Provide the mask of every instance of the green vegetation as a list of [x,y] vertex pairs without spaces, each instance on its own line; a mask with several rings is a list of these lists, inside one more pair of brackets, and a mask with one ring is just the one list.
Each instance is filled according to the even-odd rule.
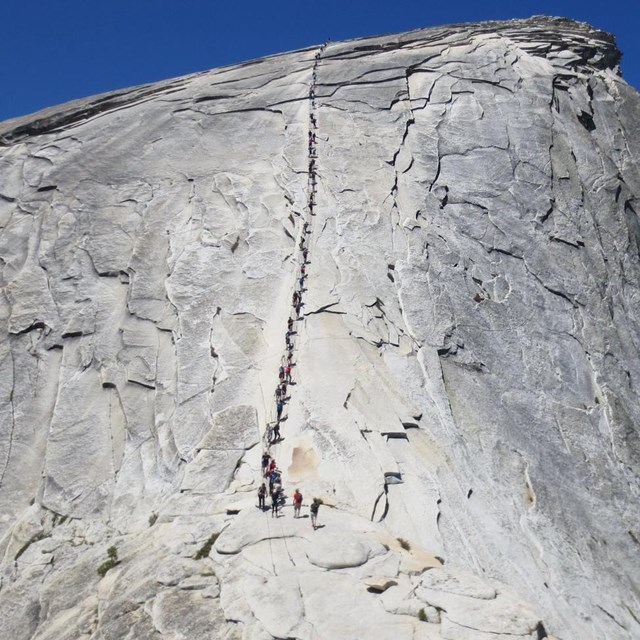
[[27,550],[30,545],[41,540],[46,538],[50,535],[43,532],[40,532],[36,534],[27,542],[19,549],[14,558],[14,560],[18,560],[23,553]]
[[103,578],[109,570],[115,566],[119,564],[117,550],[115,546],[111,546],[107,551],[108,559],[97,568],[98,574]]
[[68,517],[67,515],[61,515],[57,513],[54,512],[52,524],[53,528],[54,527],[64,524]]
[[424,607],[418,610],[418,619],[423,622],[427,622],[427,618]]
[[209,556],[212,547],[215,542],[220,534],[218,533],[213,533],[205,543],[199,550],[194,557],[197,560],[205,558]]

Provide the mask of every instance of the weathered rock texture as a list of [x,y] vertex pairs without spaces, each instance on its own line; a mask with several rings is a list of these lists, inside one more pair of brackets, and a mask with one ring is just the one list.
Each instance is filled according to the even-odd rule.
[[[296,246],[307,201],[309,96],[315,48],[92,98],[0,125],[0,326],[0,505],[1,540],[0,637],[21,640],[205,638],[391,638],[501,639],[538,638],[621,640],[640,637],[639,421],[640,181],[640,97],[618,76],[618,53],[610,36],[566,19],[533,18],[523,21],[462,25],[328,45],[317,65],[317,194],[302,320],[296,327],[296,366],[282,442],[273,448],[288,489],[323,498],[318,532],[286,506],[283,518],[273,519],[254,507],[260,475],[261,435],[269,419],[298,261]],[[101,579],[96,570],[114,545],[120,562]],[[203,559],[194,558],[213,533],[221,533]]]

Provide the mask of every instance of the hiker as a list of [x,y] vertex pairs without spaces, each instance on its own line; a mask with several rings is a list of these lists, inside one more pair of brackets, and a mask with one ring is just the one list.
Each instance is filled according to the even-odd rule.
[[278,470],[273,470],[269,475],[268,482],[269,480],[269,493],[273,493],[274,488],[275,484],[279,481],[280,475],[277,471]]
[[301,302],[298,302],[296,306],[296,312],[298,320],[302,319],[301,316],[301,306],[302,306]]
[[271,460],[268,469],[268,474],[270,474],[276,471],[277,467],[275,458],[271,458]]
[[287,383],[283,381],[281,385],[281,394],[283,402],[286,401],[287,385]]
[[276,423],[273,428],[273,436],[272,443],[274,443],[278,442],[281,438],[280,431],[280,427],[279,423]]
[[[293,318],[289,317],[287,323],[288,331],[291,332],[292,332],[293,328]],[[304,250],[303,253],[304,255]]]
[[271,492],[272,508],[271,513],[272,517],[278,517],[278,513],[279,499],[278,492],[274,490],[274,491]]
[[300,515],[300,510],[302,505],[303,497],[299,490],[296,489],[293,497],[294,511],[294,518],[298,518]]
[[279,400],[280,400],[282,393],[281,387],[278,385],[276,388],[275,393],[276,399]]
[[[282,401],[278,400],[276,404],[276,408],[277,418],[276,426],[278,425],[281,419],[282,414],[284,405]],[[290,380],[290,375],[288,380],[287,378],[288,383]],[[285,374],[286,376],[286,372],[287,368],[285,368]]]
[[319,498],[314,498],[312,503],[310,506],[310,513],[311,523],[314,530],[316,530],[317,526],[317,517],[320,504]]
[[265,452],[262,456],[262,462],[261,460],[262,469],[262,473],[263,477],[266,476],[268,467],[269,465],[270,457],[269,453]]
[[293,305],[295,306],[298,303],[299,299],[299,293],[296,291],[295,290],[292,297],[293,301]]
[[287,382],[287,383],[291,383],[291,368],[290,361],[289,359],[289,363],[285,368],[285,378]]
[[305,276],[303,273],[299,279],[299,283],[301,290],[304,286],[304,284]]
[[[282,381],[284,377],[284,370],[283,366],[280,366],[279,369],[279,379]],[[295,300],[294,303],[295,305]]]
[[[306,275],[306,267],[304,263],[301,265],[300,272],[301,270],[301,275],[304,276]],[[303,256],[304,258],[304,254],[303,252]]]
[[267,491],[266,484],[263,482],[261,486],[260,486],[258,490],[258,495],[259,507],[263,512],[266,508],[265,501]]
[[304,261],[307,262],[308,254],[308,249],[305,247],[302,252],[303,258]]

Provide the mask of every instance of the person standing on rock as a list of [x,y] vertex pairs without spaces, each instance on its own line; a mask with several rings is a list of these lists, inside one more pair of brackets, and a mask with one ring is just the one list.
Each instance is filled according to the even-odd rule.
[[311,525],[315,531],[317,527],[317,519],[320,503],[319,498],[314,498],[312,503],[310,506],[310,511]]
[[264,452],[266,453],[263,453],[261,462],[262,468],[262,473],[263,477],[266,477],[268,470],[270,460],[270,456],[268,452]]
[[274,425],[273,430],[273,438],[271,442],[273,444],[277,442],[281,439],[279,422],[278,422]]
[[265,501],[267,492],[266,484],[263,482],[261,486],[260,486],[258,490],[258,495],[259,507],[263,512],[266,508],[266,507]]
[[[278,426],[281,419],[284,405],[282,401],[278,400],[276,404],[276,408],[277,418],[276,426]],[[286,373],[286,368],[285,371]]]
[[281,382],[284,378],[284,368],[285,367],[281,366],[279,368],[279,378]]
[[291,367],[290,363],[291,361],[289,359],[289,363],[285,368],[285,379],[287,383],[291,383]]
[[298,518],[300,515],[300,510],[302,505],[303,497],[299,490],[300,489],[296,489],[293,497],[294,511],[294,518]]
[[272,506],[271,513],[272,517],[278,517],[279,495],[277,491],[273,490],[271,494]]

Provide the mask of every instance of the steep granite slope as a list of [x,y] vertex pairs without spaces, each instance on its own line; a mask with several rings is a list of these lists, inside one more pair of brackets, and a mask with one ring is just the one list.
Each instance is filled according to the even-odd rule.
[[[470,24],[336,43],[72,103],[0,125],[0,321],[0,515],[1,531],[0,637],[18,640],[209,638],[398,638],[466,640],[541,638],[622,640],[640,637],[639,335],[636,314],[640,296],[639,97],[618,75],[619,54],[609,35],[572,21],[539,17],[522,21]],[[278,519],[255,508],[263,449],[276,457],[289,501]],[[289,317],[293,367],[279,440],[268,445]],[[297,486],[306,498],[321,497],[318,531],[288,505]],[[294,290],[301,295],[300,316],[291,308]]]

